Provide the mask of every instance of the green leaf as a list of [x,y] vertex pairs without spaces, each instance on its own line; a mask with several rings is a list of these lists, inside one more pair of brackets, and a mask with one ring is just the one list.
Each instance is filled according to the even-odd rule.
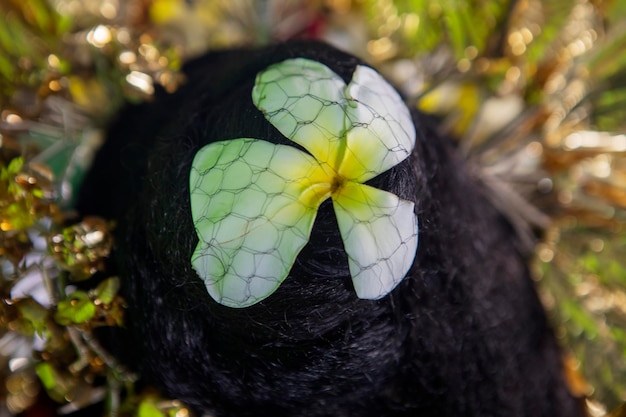
[[37,28],[43,31],[49,30],[52,25],[52,12],[48,8],[47,3],[42,1],[30,0],[31,1],[24,4],[26,10],[27,8],[30,13],[29,14],[35,22],[30,22],[35,24]]
[[13,80],[13,79],[15,75],[14,63],[6,57],[2,55],[0,55],[0,74],[8,80]]
[[143,400],[140,404],[138,408],[138,414],[137,412],[138,417],[167,417],[157,406],[152,398],[147,399]]
[[49,396],[54,400],[58,402],[62,402],[66,401],[67,395],[72,389],[76,387],[76,379],[72,378],[69,374],[60,371],[48,362],[40,362],[35,367],[35,372],[41,381]]
[[17,157],[13,159],[12,159],[9,164],[7,170],[7,174],[10,175],[14,175],[20,172],[24,164],[24,161],[22,157]]
[[95,295],[102,303],[107,304],[111,303],[118,292],[120,287],[120,281],[118,277],[111,277],[100,283],[95,290]]
[[56,387],[59,376],[57,372],[49,362],[43,362],[36,365],[35,370],[36,373],[43,385],[47,390],[52,390]]
[[46,327],[46,322],[48,310],[33,299],[31,298],[26,298],[16,303],[16,306],[24,319],[31,324],[34,331],[41,335]]
[[76,291],[63,301],[59,302],[55,316],[55,320],[62,325],[78,324],[86,322],[94,316],[96,311],[96,307],[93,302],[89,297],[87,293],[80,291]]

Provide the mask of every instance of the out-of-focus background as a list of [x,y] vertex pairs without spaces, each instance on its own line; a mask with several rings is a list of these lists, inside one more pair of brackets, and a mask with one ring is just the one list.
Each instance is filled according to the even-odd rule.
[[0,0],[0,347],[0,416],[42,416],[68,413],[102,401],[107,415],[189,416],[189,409],[175,399],[162,399],[156,391],[134,389],[135,375],[123,368],[93,337],[98,328],[123,325],[124,300],[117,294],[119,279],[99,276],[99,284],[89,287],[89,279],[100,272],[112,245],[111,225],[99,218],[75,219],[71,202],[108,123],[125,102],[149,101],[157,88],[172,92],[185,81],[179,71],[183,62],[208,50],[267,44],[294,38],[320,38],[366,60],[396,84],[411,105],[439,117],[441,133],[452,136],[468,162],[492,191],[491,197],[524,237],[537,285],[563,347],[572,391],[587,398],[590,416],[625,415],[626,375],[626,1],[617,0],[285,0]]

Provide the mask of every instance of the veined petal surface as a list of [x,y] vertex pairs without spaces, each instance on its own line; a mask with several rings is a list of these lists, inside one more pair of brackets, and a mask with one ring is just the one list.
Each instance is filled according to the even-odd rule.
[[308,241],[318,207],[329,194],[325,173],[313,157],[291,146],[278,145],[254,139],[235,139],[207,145],[196,154],[190,176],[191,206],[193,219],[199,241],[191,260],[193,267],[205,283],[209,294],[219,303],[232,307],[247,307],[271,295],[288,274],[299,252]]
[[347,182],[338,193],[333,194],[333,205],[342,238],[349,261],[349,266],[355,290],[360,299],[378,299],[389,293],[406,275],[414,260],[418,241],[418,230],[417,219],[414,213],[414,203],[400,199],[391,193],[365,185],[352,182]]

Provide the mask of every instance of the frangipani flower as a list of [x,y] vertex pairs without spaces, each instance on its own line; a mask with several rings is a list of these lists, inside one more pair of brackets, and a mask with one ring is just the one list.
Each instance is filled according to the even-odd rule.
[[363,184],[407,158],[415,146],[415,131],[409,111],[395,90],[373,69],[358,65],[348,86],[334,71],[319,62],[298,58],[272,65],[258,75],[252,93],[253,103],[282,134],[305,149],[309,154],[293,146],[275,144],[255,138],[241,138],[212,143],[204,147],[195,155],[190,175],[191,211],[199,241],[191,260],[193,267],[206,284],[209,294],[219,303],[233,307],[249,306],[271,295],[288,275],[299,253],[308,241],[318,208],[324,200],[331,198],[348,260],[353,283],[358,298],[378,299],[390,292],[404,277],[412,264],[417,248],[417,220],[412,202],[400,199],[397,195]]

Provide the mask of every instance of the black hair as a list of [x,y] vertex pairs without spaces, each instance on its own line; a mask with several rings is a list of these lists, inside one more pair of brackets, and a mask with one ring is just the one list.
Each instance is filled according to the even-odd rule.
[[418,142],[410,158],[371,181],[375,186],[412,201],[420,223],[418,254],[406,278],[388,296],[376,301],[358,299],[351,284],[347,261],[331,206],[322,204],[310,239],[283,284],[270,297],[251,307],[236,309],[216,304],[191,266],[190,259],[197,242],[190,212],[189,171],[195,152],[212,141],[248,137],[293,145],[265,119],[250,99],[256,74],[271,64],[296,56],[321,61],[348,82],[360,60],[326,45],[313,42],[290,42],[261,49],[214,52],[192,61],[185,68],[187,83],[174,94],[158,93],[152,103],[127,107],[116,121],[85,182],[78,204],[79,211],[117,220],[114,268],[119,269],[128,306],[125,331],[116,341],[120,357],[139,371],[144,381],[185,402],[198,412],[224,416],[552,416],[582,416],[580,403],[568,392],[562,369],[561,354],[531,280],[525,255],[518,250],[516,234],[504,216],[488,203],[480,183],[473,178],[448,141],[437,134],[434,121],[412,110]]

